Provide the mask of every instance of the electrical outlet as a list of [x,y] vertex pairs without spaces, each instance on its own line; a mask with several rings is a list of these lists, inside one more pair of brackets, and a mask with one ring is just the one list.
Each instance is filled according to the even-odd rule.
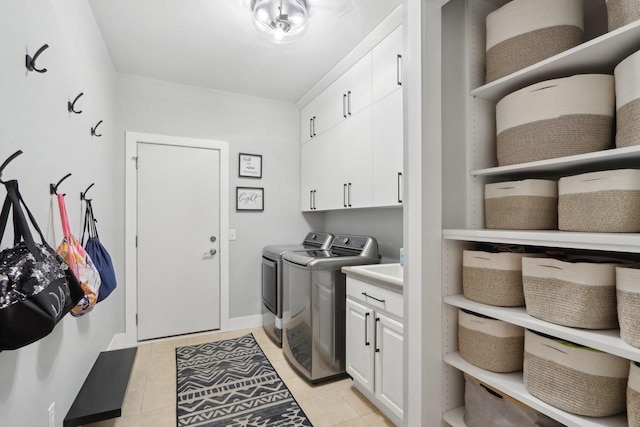
[[229,240],[232,241],[236,240],[236,230],[234,229],[230,229],[229,232]]
[[55,427],[55,402],[52,402],[48,409],[48,427]]

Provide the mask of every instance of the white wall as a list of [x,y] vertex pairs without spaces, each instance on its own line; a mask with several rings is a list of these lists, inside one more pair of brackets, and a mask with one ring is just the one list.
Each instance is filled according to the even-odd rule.
[[[65,193],[73,232],[78,237],[81,233],[81,213],[79,193],[91,183],[95,183],[92,193],[101,239],[112,255],[121,286],[89,314],[81,318],[65,317],[49,336],[20,350],[0,352],[0,426],[47,426],[47,407],[52,402],[56,403],[56,426],[62,426],[62,421],[76,394],[100,351],[105,350],[114,336],[124,328],[123,267],[123,215],[115,208],[120,189],[112,185],[117,174],[122,174],[122,168],[114,166],[115,152],[119,139],[115,138],[115,73],[87,2],[74,0],[2,0],[0,7],[0,150],[0,162],[18,149],[25,151],[5,171],[3,179],[18,179],[24,199],[33,211],[50,244],[56,247],[62,239],[57,208],[48,191],[49,183],[55,182],[68,172],[74,174],[61,187]],[[50,70],[45,74],[26,73],[25,52],[33,53],[45,43],[51,45],[38,60],[38,65]],[[66,102],[81,92],[86,93],[77,103],[83,114],[71,116],[66,109]],[[102,138],[91,138],[90,128],[102,119]],[[11,236],[6,235],[2,247],[12,244]],[[0,188],[0,197],[4,198],[5,190]]]
[[[119,74],[117,80],[118,121],[120,138],[121,156],[124,156],[124,131],[130,131],[226,141],[230,143],[230,228],[237,230],[237,240],[230,242],[230,318],[236,318],[261,314],[261,252],[264,245],[280,243],[299,243],[308,230],[321,230],[323,217],[300,214],[300,121],[299,110],[294,104],[274,101],[127,75]],[[265,212],[235,212],[235,190],[236,186],[264,187]],[[263,179],[238,178],[238,156],[239,152],[263,155]]]
[[379,247],[379,252],[382,257],[382,263],[390,263],[399,261],[399,250],[403,245],[403,209],[399,208],[378,208],[374,209],[360,209],[333,211],[325,212],[324,227],[326,230],[335,234],[351,234],[371,236],[377,239]]

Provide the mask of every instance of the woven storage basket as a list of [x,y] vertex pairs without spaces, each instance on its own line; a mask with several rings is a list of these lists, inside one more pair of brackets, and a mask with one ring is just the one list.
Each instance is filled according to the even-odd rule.
[[627,390],[627,401],[628,423],[629,427],[640,427],[640,364],[637,362],[631,362]]
[[491,82],[581,44],[584,40],[583,4],[581,0],[513,0],[501,8],[488,15],[486,19],[486,83]]
[[556,180],[527,180],[497,183],[485,185],[485,227],[491,229],[509,229],[532,230],[557,229],[557,216],[558,190]]
[[467,299],[485,304],[497,306],[523,306],[525,302],[522,283],[522,256],[535,256],[535,254],[527,254],[507,252],[496,253],[480,251],[464,250],[463,255],[463,294]]
[[[636,145],[640,145],[640,50],[618,64],[614,70],[615,78],[616,104],[616,134],[615,143],[618,148]],[[638,10],[640,14],[640,0],[639,0]]]
[[640,20],[640,0],[606,0],[608,19],[608,30],[613,31],[630,23],[635,21]]
[[570,77],[540,82],[510,94],[497,103],[496,110],[497,152],[498,163],[500,166],[587,153],[607,149],[612,145],[613,140],[614,116],[616,103],[614,77],[610,75],[598,74],[585,74]]
[[625,411],[627,382],[629,373],[629,364],[627,360],[614,355],[546,336],[527,330],[525,334],[524,373],[524,383],[530,394],[555,407],[573,414],[596,417],[613,415]]
[[527,313],[532,316],[559,325],[589,329],[603,329],[616,328],[618,324],[616,301],[616,264],[602,264],[578,262],[574,263],[561,261],[550,258],[530,258],[524,257],[522,261],[523,284]]
[[460,309],[458,315],[458,332],[459,352],[462,358],[474,365],[483,369],[496,372],[510,372],[522,370],[524,341],[524,328],[515,325]]
[[509,396],[485,384],[473,377],[465,373],[465,408],[464,421],[467,427],[509,427],[513,426],[522,427],[564,427],[562,424],[537,411]]
[[640,232],[640,170],[630,169],[617,170],[588,173],[559,179],[558,224],[561,231],[609,232]]
[[622,340],[631,345],[640,348],[640,269],[621,267],[616,267],[617,312],[620,325],[620,333]]

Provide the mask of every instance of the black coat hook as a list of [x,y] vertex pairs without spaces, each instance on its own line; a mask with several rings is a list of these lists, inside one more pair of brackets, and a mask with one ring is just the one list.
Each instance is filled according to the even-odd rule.
[[36,61],[41,53],[49,47],[49,45],[45,44],[31,57],[28,53],[26,56],[26,68],[30,71],[34,71],[39,73],[43,73],[47,72],[47,68],[39,69],[36,66]]
[[101,134],[97,134],[96,131],[98,127],[103,121],[101,120],[95,125],[96,126],[91,128],[91,135],[96,137],[100,137],[103,135]]
[[76,111],[74,107],[76,102],[79,98],[83,96],[84,94],[82,91],[80,94],[76,96],[76,98],[71,102],[72,101],[68,101],[68,105],[67,105],[69,113],[81,114],[82,112],[82,110],[78,111]]
[[81,200],[91,201],[91,199],[87,199],[86,196],[87,192],[93,187],[95,183],[93,183],[87,187],[84,192],[81,192],[80,195]]
[[0,183],[4,184],[7,181],[2,180],[2,173],[7,166],[12,161],[17,157],[24,153],[20,150],[18,150],[6,159],[0,166]]
[[69,173],[66,175],[57,182],[57,184],[50,184],[50,194],[57,194],[58,187],[62,184],[61,183],[72,175],[73,174]]

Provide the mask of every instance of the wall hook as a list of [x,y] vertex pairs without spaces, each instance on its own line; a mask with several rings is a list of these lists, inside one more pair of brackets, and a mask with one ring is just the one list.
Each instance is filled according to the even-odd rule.
[[61,183],[72,175],[73,174],[69,173],[66,175],[57,182],[57,184],[50,184],[50,194],[57,194],[58,187],[62,184]]
[[92,183],[92,184],[88,186],[85,190],[85,191],[80,193],[80,199],[82,200],[91,201],[91,199],[87,199],[86,196],[87,192],[93,187],[95,183]]
[[80,94],[76,96],[76,98],[72,101],[68,101],[68,105],[67,105],[69,113],[81,114],[82,112],[82,110],[78,111],[76,111],[74,107],[76,102],[79,98],[83,96],[84,94],[82,91]]
[[26,68],[30,71],[34,71],[39,73],[43,73],[47,72],[47,68],[39,69],[36,66],[36,62],[41,53],[49,47],[49,45],[45,44],[31,57],[28,53],[26,56]]
[[6,159],[0,166],[0,183],[4,184],[7,181],[2,180],[2,173],[7,166],[12,161],[17,157],[24,153],[20,150],[18,150]]
[[100,137],[103,135],[101,134],[97,134],[96,131],[98,127],[103,121],[101,120],[95,125],[96,126],[91,128],[91,135],[93,136]]

